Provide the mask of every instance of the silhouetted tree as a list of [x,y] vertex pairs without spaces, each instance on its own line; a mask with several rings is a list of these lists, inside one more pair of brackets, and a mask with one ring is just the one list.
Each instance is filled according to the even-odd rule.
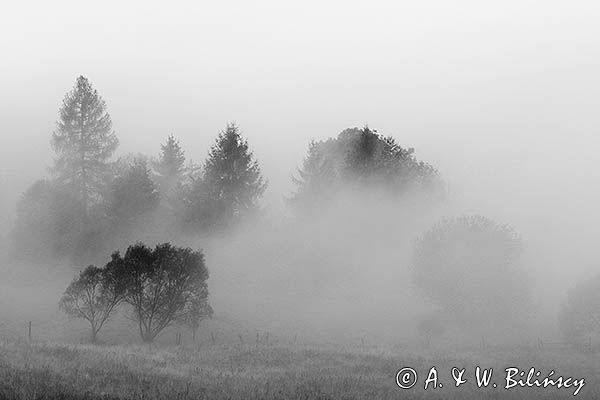
[[52,136],[52,145],[57,154],[54,167],[59,182],[70,184],[82,202],[84,215],[88,215],[90,202],[100,197],[107,169],[107,162],[118,146],[118,140],[112,129],[112,124],[110,116],[107,112],[105,103],[97,92],[85,77],[81,76],[77,79],[74,89],[65,96],[56,129]]
[[241,137],[238,127],[234,124],[229,124],[225,131],[221,132],[210,152],[204,166],[202,178],[195,181],[188,195],[188,210],[189,218],[202,226],[219,226],[226,225],[245,215],[258,209],[258,202],[266,188],[266,183],[261,175],[260,168],[249,149],[247,141]]
[[110,270],[103,269],[90,265],[85,269],[70,283],[60,301],[59,306],[69,317],[84,319],[89,322],[91,329],[91,341],[96,343],[98,334],[113,312],[123,299],[124,292],[124,288],[122,284]]
[[107,264],[107,268],[116,271],[119,278],[125,285],[125,301],[133,307],[135,317],[138,323],[140,335],[145,342],[152,342],[161,331],[174,323],[201,317],[198,312],[207,308],[198,306],[207,301],[208,295],[207,285],[208,273],[202,253],[188,248],[175,247],[168,243],[157,245],[153,250],[139,243],[128,248],[123,257],[117,252],[113,253],[111,261]]
[[529,305],[528,278],[520,263],[522,244],[520,239],[513,229],[481,216],[464,216],[458,218],[442,220],[422,236],[416,245],[413,262],[413,276],[415,284],[425,296],[466,329],[484,328],[486,322],[494,321],[493,326],[497,329],[508,327],[526,315]]

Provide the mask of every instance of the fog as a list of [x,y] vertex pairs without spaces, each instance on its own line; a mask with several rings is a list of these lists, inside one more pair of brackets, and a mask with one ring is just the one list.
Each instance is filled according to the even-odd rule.
[[[158,3],[109,1],[82,9],[74,2],[38,2],[11,4],[0,17],[0,136],[0,219],[2,236],[8,236],[19,196],[34,180],[47,175],[53,156],[49,142],[63,97],[78,75],[85,74],[106,100],[120,144],[118,155],[139,152],[155,156],[168,133],[177,136],[189,159],[202,163],[217,133],[231,120],[239,124],[270,184],[262,203],[272,223],[244,227],[234,237],[189,241],[206,250],[211,277],[209,285],[216,311],[240,319],[259,319],[265,324],[285,324],[327,320],[365,329],[360,320],[382,323],[405,302],[419,304],[403,277],[411,242],[439,217],[478,213],[514,227],[526,246],[525,257],[540,312],[550,321],[568,289],[583,277],[598,273],[600,218],[596,210],[600,199],[600,173],[597,167],[600,45],[600,6],[597,2],[509,1],[492,5],[474,1],[376,2],[304,2],[294,5],[273,1],[174,4],[165,9]],[[352,230],[353,223],[343,221],[343,207],[316,226],[289,228],[285,198],[293,189],[291,178],[302,163],[310,140],[334,137],[344,128],[367,125],[396,138],[403,147],[414,147],[418,158],[436,166],[447,185],[448,197],[444,204],[416,219],[410,205],[389,221],[408,220],[409,232],[380,226],[376,220],[356,221],[377,230],[375,239]],[[279,270],[277,249],[285,239],[308,247],[292,255],[303,261],[310,253],[325,258],[326,271],[299,281],[297,271]],[[396,206],[380,199],[370,200],[377,217],[383,217]],[[381,259],[357,249],[357,243],[380,248]],[[299,308],[299,300],[314,295],[315,303]],[[321,234],[303,234],[304,229],[317,229]],[[351,278],[345,268],[358,269]],[[367,291],[355,298],[359,286]],[[351,266],[343,264],[351,252]]]

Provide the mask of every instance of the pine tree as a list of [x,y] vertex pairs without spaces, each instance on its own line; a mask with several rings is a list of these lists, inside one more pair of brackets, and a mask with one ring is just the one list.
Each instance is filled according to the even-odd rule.
[[297,186],[297,190],[289,200],[294,205],[299,204],[303,206],[311,206],[317,202],[324,201],[328,194],[333,192],[332,188],[336,185],[337,175],[333,163],[326,156],[322,148],[322,143],[313,141],[309,144],[308,154],[304,160],[302,168],[298,170],[298,178],[292,177],[293,183]]
[[169,135],[165,144],[161,145],[161,152],[158,159],[153,165],[156,175],[156,179],[159,189],[163,195],[168,197],[181,181],[185,168],[185,155],[179,143],[173,135]]
[[219,134],[205,164],[202,178],[197,184],[202,195],[202,207],[211,211],[204,213],[211,220],[203,222],[209,225],[224,225],[243,215],[258,209],[258,201],[266,189],[267,185],[262,176],[258,163],[249,149],[247,141],[241,137],[238,127],[234,124],[229,124],[225,130]]
[[118,146],[118,140],[112,129],[112,122],[104,101],[86,78],[80,75],[77,79],[73,90],[67,93],[64,99],[56,129],[52,136],[51,143],[57,154],[54,167],[54,171],[60,182],[70,185],[77,194],[83,206],[84,215],[88,215],[88,211],[91,204],[100,197],[102,187],[108,167],[108,161]]

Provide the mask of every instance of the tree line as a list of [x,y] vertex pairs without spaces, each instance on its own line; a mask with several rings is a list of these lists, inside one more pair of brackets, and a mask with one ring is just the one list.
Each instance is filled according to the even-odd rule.
[[[38,260],[50,257],[71,259],[74,263],[83,264],[102,257],[122,244],[143,239],[150,241],[174,240],[183,235],[210,234],[231,229],[241,222],[261,214],[260,201],[268,185],[259,164],[237,125],[229,124],[217,136],[204,162],[200,166],[191,162],[177,139],[172,134],[161,144],[158,156],[128,155],[113,159],[119,144],[106,103],[87,78],[79,76],[72,90],[65,95],[50,143],[56,155],[50,177],[36,181],[23,193],[17,205],[16,218],[12,232],[13,256],[20,258]],[[337,137],[310,143],[306,158],[293,181],[297,189],[287,197],[289,207],[304,218],[312,218],[345,188],[352,186],[376,186],[394,195],[415,189],[438,194],[443,185],[436,169],[414,157],[414,149],[401,147],[392,137],[386,137],[366,126],[344,130]]]

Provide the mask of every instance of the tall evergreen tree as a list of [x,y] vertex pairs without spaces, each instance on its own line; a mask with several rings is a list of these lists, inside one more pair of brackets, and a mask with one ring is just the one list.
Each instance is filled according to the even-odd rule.
[[266,189],[267,184],[261,174],[260,167],[249,148],[247,140],[242,138],[238,128],[235,124],[228,124],[227,128],[219,134],[211,150],[204,166],[202,179],[198,180],[191,192],[196,197],[191,199],[191,211],[204,217],[200,224],[207,225],[226,225],[241,216],[258,209],[258,201]]
[[336,184],[337,174],[332,162],[326,156],[323,150],[320,142],[312,141],[309,145],[308,153],[304,161],[301,169],[298,169],[298,178],[292,177],[293,183],[297,186],[297,190],[289,200],[293,205],[311,206],[317,202],[324,201],[328,194],[332,193],[332,189]]
[[185,171],[185,155],[179,143],[173,135],[169,135],[166,142],[161,147],[161,152],[158,158],[153,164],[156,175],[156,179],[159,189],[163,195],[168,195],[180,182]]
[[59,181],[71,186],[78,195],[83,205],[84,214],[88,216],[88,211],[91,204],[100,197],[101,191],[108,165],[108,161],[118,146],[118,140],[112,128],[112,121],[106,110],[106,104],[87,79],[80,75],[77,79],[73,90],[67,93],[64,99],[56,129],[52,136],[52,146],[57,154],[54,167],[55,172]]

